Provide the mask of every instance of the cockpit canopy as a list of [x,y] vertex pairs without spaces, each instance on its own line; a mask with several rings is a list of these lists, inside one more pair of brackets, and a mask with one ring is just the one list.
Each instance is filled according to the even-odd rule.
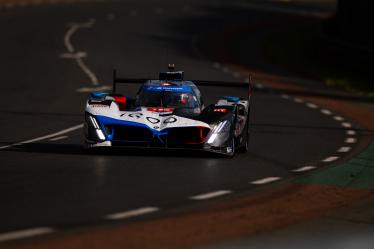
[[153,107],[178,108],[191,108],[191,109],[199,107],[199,103],[190,86],[176,86],[165,83],[165,84],[157,86],[153,85],[147,85],[143,86],[136,99],[136,105],[146,107]]

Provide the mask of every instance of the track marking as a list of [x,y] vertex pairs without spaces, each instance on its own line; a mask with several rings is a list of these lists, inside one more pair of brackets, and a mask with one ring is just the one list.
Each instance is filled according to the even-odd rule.
[[326,115],[331,115],[332,113],[330,110],[326,109],[322,109],[321,112],[322,113]]
[[337,121],[342,121],[345,119],[343,117],[339,116],[334,116],[333,118]]
[[263,89],[264,87],[264,85],[260,83],[257,83],[256,86],[258,89]]
[[116,213],[107,215],[104,217],[107,219],[113,220],[124,219],[139,216],[151,213],[156,212],[160,210],[160,208],[156,207],[143,207],[141,208],[140,208],[123,212]]
[[66,33],[64,37],[64,43],[67,50],[70,55],[70,56],[63,54],[65,57],[62,58],[70,58],[75,59],[78,65],[84,73],[88,76],[91,81],[92,85],[97,86],[99,85],[99,81],[95,74],[92,72],[84,62],[82,58],[83,56],[81,55],[87,56],[87,53],[83,52],[79,52],[75,53],[75,49],[73,45],[72,44],[71,39],[74,33],[76,33],[79,29],[86,28],[92,28],[96,21],[95,19],[92,19],[87,22],[79,23],[70,23],[69,25],[70,27]]
[[289,99],[289,95],[285,94],[283,94],[282,93],[281,98],[285,99]]
[[269,183],[280,180],[281,179],[283,178],[280,177],[269,177],[265,178],[257,180],[250,182],[252,184],[256,185],[260,185]]
[[341,125],[346,128],[350,128],[353,126],[349,123],[345,122],[344,121]]
[[72,25],[65,35],[64,38],[64,42],[65,46],[68,51],[68,52],[72,53],[74,52],[74,48],[71,42],[71,38],[74,33],[79,29],[79,26],[77,25]]
[[342,147],[337,150],[337,152],[344,153],[349,152],[351,149],[351,147],[345,146]]
[[347,135],[356,135],[356,131],[354,130],[350,130],[346,131]]
[[316,109],[319,107],[315,104],[311,103],[307,103],[306,106],[312,109]]
[[322,160],[322,162],[332,162],[337,160],[338,159],[340,158],[336,156],[330,156],[332,157],[328,157]]
[[298,98],[294,98],[294,102],[299,103],[303,103],[304,101],[302,99]]
[[65,134],[73,131],[76,130],[83,128],[83,124],[80,124],[60,131],[52,134],[47,135],[29,140],[24,141],[17,143],[4,146],[0,147],[0,150],[5,149],[12,147],[35,142],[47,139]]
[[49,141],[56,141],[68,138],[68,136],[60,136],[53,138],[49,139]]
[[96,86],[100,85],[99,84],[99,82],[96,76],[88,67],[81,58],[77,58],[76,61],[79,66],[82,70],[90,79],[92,84]]
[[62,53],[60,56],[60,58],[69,59],[74,59],[83,58],[87,57],[87,54],[84,52],[78,52],[74,53]]
[[351,143],[349,144],[356,143],[357,142],[356,138],[347,138],[345,141],[345,143]]
[[197,200],[204,200],[218,197],[219,196],[226,195],[232,193],[232,191],[228,190],[221,190],[217,191],[201,194],[194,196],[192,196],[188,199]]
[[303,172],[312,170],[316,168],[315,166],[306,166],[296,169],[292,170],[292,172]]
[[50,234],[48,233],[53,233],[55,230],[51,228],[47,227],[41,227],[39,228],[34,228],[23,230],[16,231],[0,234],[0,242],[10,241],[11,240],[22,239],[36,236],[41,235]]

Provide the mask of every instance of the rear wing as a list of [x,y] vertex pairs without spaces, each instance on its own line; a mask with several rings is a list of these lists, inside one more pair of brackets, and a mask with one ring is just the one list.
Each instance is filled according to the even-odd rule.
[[[254,87],[253,89],[252,77],[250,74],[248,77],[248,81],[246,82],[238,82],[220,81],[216,81],[194,80],[189,80],[187,81],[192,81],[195,85],[199,86],[220,87],[241,88],[246,88],[248,93],[248,102],[253,92]],[[117,77],[117,71],[113,69],[113,80],[112,93],[115,94],[117,89],[117,84],[142,84],[151,79],[131,78],[123,78]]]

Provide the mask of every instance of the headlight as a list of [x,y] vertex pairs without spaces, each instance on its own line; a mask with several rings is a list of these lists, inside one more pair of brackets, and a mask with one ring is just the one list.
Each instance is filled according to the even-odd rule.
[[105,140],[105,137],[103,133],[100,129],[97,129],[96,132],[100,140]]
[[224,121],[219,123],[213,127],[212,132],[213,133],[218,133],[225,132],[229,131],[230,127],[230,123],[226,120]]
[[94,137],[102,141],[105,141],[106,139],[106,138],[103,132],[98,124],[96,120],[92,115],[86,114],[86,120],[88,127],[88,136],[93,138]]
[[216,142],[217,138],[221,138],[218,140],[225,140],[228,136],[228,132],[230,131],[231,125],[227,120],[226,120],[219,123],[214,126],[213,127],[210,133],[210,135],[207,141],[208,144],[212,144]]
[[90,126],[96,129],[100,129],[100,128],[96,120],[93,116],[89,115],[87,115],[86,118],[87,122],[91,125]]

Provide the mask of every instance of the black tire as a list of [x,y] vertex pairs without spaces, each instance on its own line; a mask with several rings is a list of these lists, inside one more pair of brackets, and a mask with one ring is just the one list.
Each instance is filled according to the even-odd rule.
[[232,138],[230,148],[231,146],[231,152],[226,154],[228,155],[226,156],[230,157],[234,157],[235,155],[235,151],[236,147],[235,142],[235,138]]
[[249,134],[248,132],[245,136],[244,140],[245,140],[243,144],[238,148],[238,152],[243,153],[244,153],[248,152],[249,148]]

